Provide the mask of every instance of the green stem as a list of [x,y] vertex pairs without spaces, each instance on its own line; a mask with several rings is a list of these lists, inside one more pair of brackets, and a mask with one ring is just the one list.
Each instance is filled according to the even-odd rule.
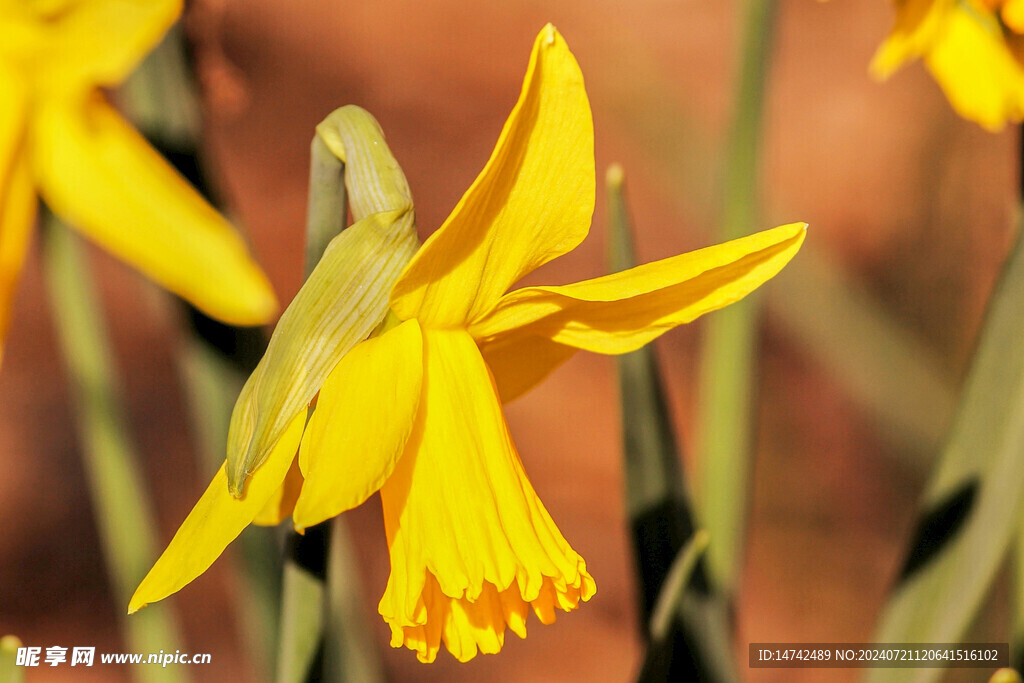
[[[713,584],[729,596],[734,593],[740,564],[748,496],[748,478],[753,440],[756,349],[759,308],[758,296],[753,295],[708,317],[706,322],[700,375],[699,456],[701,479],[698,491],[702,524],[713,539],[707,551],[709,573]],[[775,9],[775,0],[747,0],[741,65],[734,122],[729,140],[726,174],[727,199],[717,242],[735,239],[753,231],[757,224],[757,182],[763,98],[768,70]]]
[[16,664],[17,651],[22,645],[21,641],[16,637],[12,635],[7,635],[0,638],[0,683],[21,683],[24,679],[24,668],[20,667]]
[[[358,573],[352,559],[354,554],[345,521],[339,517],[307,529],[304,536],[289,532],[288,553],[284,566],[277,676],[278,683],[288,683],[309,680],[356,681],[371,683],[384,678],[358,609],[360,595]],[[346,227],[348,210],[344,163],[334,154],[317,133],[312,140],[304,274],[309,277],[330,241]]]
[[[78,238],[48,212],[43,233],[45,269],[52,300],[55,325],[66,369],[80,437],[89,491],[115,599],[119,605],[127,605],[136,586],[152,565],[158,554],[154,542],[159,535],[137,465],[137,458],[128,439],[124,408],[111,350],[102,321],[102,313]],[[183,643],[168,603],[144,611],[123,622],[128,648],[141,653],[172,652]],[[142,679],[157,681],[182,680],[176,668],[143,667],[137,671]]]

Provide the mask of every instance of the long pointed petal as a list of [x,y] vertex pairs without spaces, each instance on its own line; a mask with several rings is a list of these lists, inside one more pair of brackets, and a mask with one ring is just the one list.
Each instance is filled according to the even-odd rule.
[[286,432],[263,467],[249,479],[244,495],[237,499],[229,493],[224,465],[220,468],[205,492],[183,523],[164,552],[138,587],[129,604],[129,615],[152,602],[160,600],[178,591],[205,571],[266,506],[268,502],[279,490],[295,458],[305,422],[305,413],[294,417]]
[[267,352],[243,388],[232,413],[227,450],[229,484],[237,496],[247,475],[259,467],[286,427],[289,417],[307,406],[341,358],[372,332],[387,314],[388,293],[418,246],[412,201],[403,173],[388,149],[377,122],[366,112],[356,107],[344,107],[330,115],[317,130],[323,142],[346,163],[345,178],[356,222],[332,240],[320,261],[280,319],[268,346]]
[[421,332],[416,320],[410,320],[378,337],[372,338],[356,346],[338,364],[322,387],[301,444],[299,460],[305,476],[305,482],[293,513],[296,530],[301,530],[335,516],[360,504],[378,490],[393,470],[409,437],[419,404],[423,369]]
[[[637,349],[672,328],[741,299],[777,273],[798,252],[806,233],[805,224],[799,223],[776,228],[733,241],[633,268],[619,273],[561,287],[535,287],[520,289],[505,296],[488,316],[469,329],[480,344],[485,357],[502,354],[503,372],[519,372],[539,379],[556,364],[569,356],[549,349],[549,353],[538,353],[533,345],[519,345],[520,341],[539,336],[558,344],[606,354],[621,354]],[[516,347],[524,349],[515,360]]]
[[208,204],[100,96],[92,97],[83,109],[53,105],[40,107],[34,128],[33,163],[41,193],[49,206],[66,222],[170,290],[189,300],[208,314],[231,324],[254,325],[268,322],[276,310],[276,301],[268,280],[249,255],[245,245],[233,228]]
[[14,295],[28,248],[35,215],[37,201],[24,149],[25,137],[26,96],[20,82],[4,71],[0,70],[0,132],[0,364],[3,357],[4,341],[10,322]]
[[520,97],[506,123],[490,160],[443,225],[424,244],[393,289],[390,304],[400,319],[417,318],[428,327],[454,327],[482,316],[522,276],[546,262],[576,247],[587,234],[594,206],[595,181],[592,118],[579,67],[562,38],[550,24],[537,37]]
[[487,369],[471,337],[463,331],[424,330],[424,388],[416,423],[402,458],[381,491],[392,571],[378,609],[392,629],[392,646],[406,646],[417,651],[421,661],[433,661],[442,640],[455,657],[464,662],[481,652],[496,652],[501,648],[506,627],[524,637],[526,615],[531,606],[543,624],[554,621],[556,608],[569,612],[592,596],[596,588],[582,558],[566,542],[530,484],[511,439]]

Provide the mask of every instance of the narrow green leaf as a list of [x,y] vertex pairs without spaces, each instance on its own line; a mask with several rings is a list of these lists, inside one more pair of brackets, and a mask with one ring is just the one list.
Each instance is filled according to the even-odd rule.
[[[951,432],[923,498],[918,526],[902,577],[884,611],[876,640],[880,642],[958,642],[973,620],[1014,538],[1021,513],[1021,494],[1024,489],[1024,343],[1024,239],[1019,238],[1003,269],[990,303],[972,364],[958,407]],[[908,680],[932,681],[942,672],[938,669],[907,671],[872,669],[868,681]]]
[[[697,563],[692,570],[674,565],[694,532],[693,516],[686,489],[667,399],[652,346],[647,346],[631,353],[618,356],[627,504],[633,540],[634,562],[638,572],[641,623],[649,623],[668,592],[670,604],[678,607],[659,617],[659,623],[669,620],[654,633],[644,630],[648,646],[638,680],[647,681],[697,679],[709,681],[732,681],[738,678],[731,651],[726,603],[709,589],[705,568]],[[632,267],[635,260],[624,193],[622,168],[615,164],[607,173],[611,268],[617,272]],[[693,582],[680,581],[680,571],[688,577],[693,571]]]
[[[92,504],[115,599],[120,604],[127,605],[135,587],[158,556],[154,540],[159,536],[151,507],[136,464],[137,458],[128,439],[124,408],[111,350],[102,321],[102,313],[78,239],[51,214],[46,213],[43,235],[45,272],[51,295],[54,320],[70,386]],[[164,604],[122,622],[130,649],[141,653],[178,650],[182,643],[170,604]],[[182,680],[181,668],[142,667],[138,672],[140,679],[155,681]]]
[[[735,589],[741,558],[748,499],[748,476],[754,439],[754,409],[756,350],[760,297],[756,294],[713,314],[705,322],[700,374],[700,398],[698,424],[700,483],[698,490],[699,518],[713,540],[707,553],[710,578],[728,597]],[[751,232],[757,226],[758,170],[764,92],[769,69],[776,2],[772,0],[746,0],[745,5],[744,36],[741,48],[741,66],[726,164],[726,203],[716,242],[735,239]]]

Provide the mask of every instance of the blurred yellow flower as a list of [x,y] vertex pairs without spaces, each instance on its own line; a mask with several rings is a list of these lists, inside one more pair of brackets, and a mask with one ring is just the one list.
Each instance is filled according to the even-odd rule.
[[120,84],[173,23],[181,10],[181,0],[0,0],[0,355],[11,312],[13,295],[29,244],[38,195],[65,222],[210,315],[233,324],[252,325],[268,322],[277,308],[270,285],[231,226],[188,185],[108,103],[100,89]]
[[[567,286],[508,289],[529,272],[576,247],[587,235],[594,206],[595,180],[592,119],[580,69],[561,36],[548,25],[535,42],[522,91],[486,166],[444,223],[415,254],[389,292],[390,314],[378,334],[358,344],[340,360],[320,387],[314,411],[304,426],[309,392],[284,408],[279,431],[248,425],[217,476],[130,601],[130,612],[172,593],[202,573],[244,527],[255,520],[273,523],[291,514],[298,531],[352,508],[380,490],[392,571],[378,609],[392,630],[392,646],[413,648],[422,662],[433,661],[442,642],[459,661],[501,650],[507,627],[523,638],[530,609],[543,624],[555,620],[555,610],[572,611],[596,590],[584,560],[568,545],[533,489],[509,433],[500,403],[524,393],[580,348],[613,355],[635,350],[671,328],[740,299],[779,271],[798,250],[806,234],[803,223],[783,226],[742,239]],[[305,364],[263,369],[253,384],[305,374]],[[236,405],[236,416],[250,413],[266,423],[275,416]],[[309,349],[325,344],[312,328],[301,341]],[[330,274],[317,271],[306,286]],[[239,403],[257,400],[244,393]]]
[[872,75],[885,79],[908,60],[921,57],[957,113],[992,131],[1001,130],[1007,122],[1020,122],[1024,117],[1024,0],[904,0],[897,3],[897,17],[891,33],[877,51],[871,64]]

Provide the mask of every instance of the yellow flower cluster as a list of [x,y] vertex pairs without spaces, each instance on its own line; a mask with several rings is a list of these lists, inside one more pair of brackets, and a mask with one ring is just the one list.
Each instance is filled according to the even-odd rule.
[[876,77],[886,78],[909,59],[921,58],[943,90],[954,109],[963,117],[975,121],[990,131],[999,131],[1007,123],[1024,121],[1024,0],[904,0],[897,3],[897,17],[891,33],[878,50],[871,64],[871,71]]

